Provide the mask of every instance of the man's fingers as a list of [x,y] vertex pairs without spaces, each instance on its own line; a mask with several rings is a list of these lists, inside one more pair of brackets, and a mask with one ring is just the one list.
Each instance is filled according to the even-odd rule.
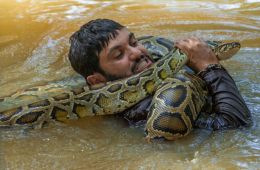
[[174,45],[176,47],[180,49],[188,56],[192,53],[195,53],[193,52],[199,49],[197,48],[203,48],[201,47],[205,46],[205,42],[200,39],[197,37],[193,37],[189,38],[176,41]]
[[181,40],[176,42],[175,45],[177,47],[184,51],[186,51],[190,49],[192,44],[189,39],[184,39],[186,40]]
[[175,47],[179,48],[184,53],[187,55],[189,60],[187,64],[188,65],[192,68],[197,71],[200,71],[204,69],[209,64],[219,63],[215,55],[211,50],[205,41],[202,40],[196,37],[191,37],[191,38],[180,40],[175,42]]
[[178,48],[184,53],[188,56],[189,54],[189,49],[187,43],[183,41],[177,41],[179,42],[175,42],[174,46]]

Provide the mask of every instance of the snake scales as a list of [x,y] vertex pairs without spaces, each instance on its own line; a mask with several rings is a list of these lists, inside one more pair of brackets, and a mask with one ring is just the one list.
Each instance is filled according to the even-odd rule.
[[[106,83],[91,87],[81,84],[71,87],[64,85],[55,84],[36,87],[20,91],[7,97],[0,98],[0,126],[9,126],[13,125],[18,126],[24,125],[36,127],[41,127],[43,123],[53,119],[64,122],[69,119],[75,119],[89,116],[115,114],[123,111],[131,107],[149,95],[153,95],[152,107],[148,117],[146,128],[148,134],[148,138],[158,137],[162,136],[168,139],[174,139],[185,135],[189,133],[198,114],[205,103],[205,90],[202,89],[201,80],[192,74],[188,74],[184,71],[178,74],[180,78],[172,78],[175,74],[181,70],[187,61],[187,56],[178,49],[173,47],[172,43],[166,39],[149,36],[140,38],[140,42],[148,49],[152,58],[158,60],[149,68],[140,73],[127,78]],[[236,42],[228,43],[224,43],[212,41],[207,42],[219,59],[226,59],[232,57],[240,48],[240,44]]]

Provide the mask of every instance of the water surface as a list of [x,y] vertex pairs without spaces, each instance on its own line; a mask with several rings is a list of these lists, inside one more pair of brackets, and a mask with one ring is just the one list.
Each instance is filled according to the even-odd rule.
[[18,128],[8,128],[0,129],[0,169],[141,169],[256,169],[260,167],[260,129],[258,124],[260,120],[260,8],[260,0],[215,0],[211,1],[201,0],[188,1],[174,0],[124,0],[105,1],[99,0],[11,0],[0,0],[0,96],[8,95],[20,89],[26,88],[68,78],[75,75],[69,64],[67,57],[69,46],[68,40],[71,34],[83,24],[93,19],[100,18],[108,18],[113,19],[125,25],[138,36],[147,35],[163,36],[173,40],[185,38],[192,36],[197,36],[207,40],[238,41],[242,43],[242,48],[238,54],[230,60],[222,62],[234,78],[241,92],[253,115],[254,125],[249,128],[214,132],[198,129],[194,130],[190,135],[180,140],[168,142],[160,141],[150,144],[144,140],[143,126],[129,126],[125,120],[114,116],[96,117],[91,117],[67,124],[51,123],[48,127],[37,130]]

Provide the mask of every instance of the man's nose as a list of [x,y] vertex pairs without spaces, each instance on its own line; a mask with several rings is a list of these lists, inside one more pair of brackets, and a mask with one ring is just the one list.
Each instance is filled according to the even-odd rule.
[[140,58],[141,56],[141,51],[136,47],[134,47],[130,46],[129,49],[129,59],[132,60],[136,60]]

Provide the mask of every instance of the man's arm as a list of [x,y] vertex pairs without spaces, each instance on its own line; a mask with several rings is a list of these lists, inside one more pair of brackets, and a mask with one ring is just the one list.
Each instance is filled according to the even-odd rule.
[[204,71],[200,72],[199,75],[205,82],[208,88],[209,94],[212,98],[212,113],[201,113],[195,123],[196,126],[202,128],[206,128],[215,130],[227,128],[235,128],[241,126],[247,126],[252,123],[251,116],[250,112],[238,90],[234,81],[228,73],[222,66],[217,64],[218,65],[211,65]]
[[249,125],[252,123],[251,116],[250,112],[245,103],[236,86],[235,82],[225,69],[220,65],[218,60],[214,53],[209,49],[205,43],[197,38],[189,38],[191,39],[182,40],[175,43],[175,45],[183,51],[189,57],[189,61],[187,65],[197,72],[199,72],[199,75],[205,82],[209,91],[209,94],[212,98],[212,113],[201,113],[195,125],[202,128],[208,128],[216,130],[226,128],[233,128],[238,127],[242,125]]

